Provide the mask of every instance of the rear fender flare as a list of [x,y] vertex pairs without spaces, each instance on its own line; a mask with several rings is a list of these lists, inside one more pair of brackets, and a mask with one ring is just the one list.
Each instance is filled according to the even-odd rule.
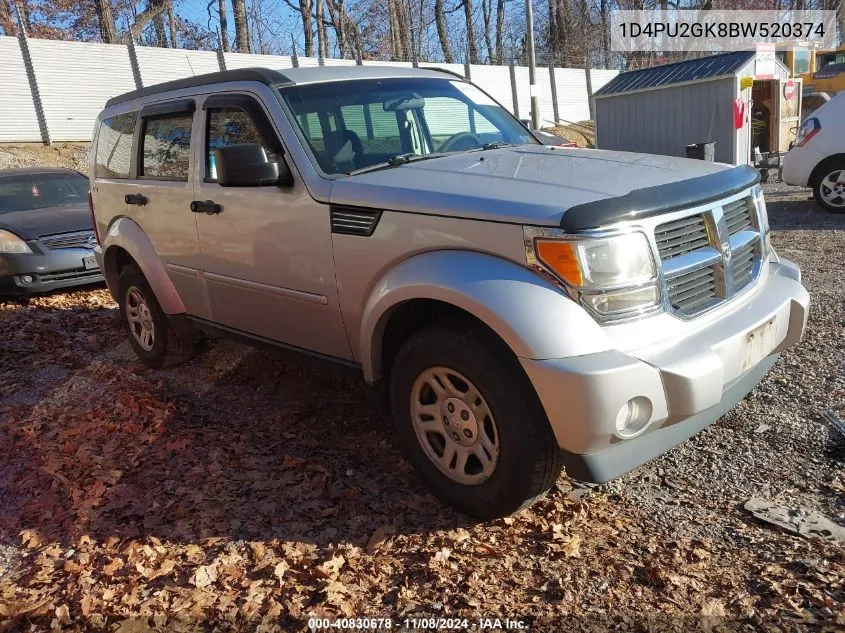
[[121,217],[112,223],[101,242],[104,262],[103,266],[108,286],[115,295],[119,273],[116,264],[115,249],[122,248],[131,256],[140,268],[154,293],[165,314],[184,314],[186,309],[162,262],[149,239],[139,225],[128,217]]

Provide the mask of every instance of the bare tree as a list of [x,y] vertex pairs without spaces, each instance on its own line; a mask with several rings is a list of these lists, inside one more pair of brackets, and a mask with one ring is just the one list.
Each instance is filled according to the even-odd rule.
[[137,40],[141,32],[147,25],[165,12],[167,8],[167,4],[166,0],[149,0],[146,8],[135,16],[128,32],[120,38],[120,42],[124,43],[130,40]]
[[464,9],[466,26],[467,50],[469,63],[474,64],[478,64],[478,54],[475,36],[473,20],[473,7],[472,0],[462,0],[462,4]]
[[167,14],[168,12],[168,21],[170,41],[170,45],[173,49],[177,47],[177,19],[174,13],[173,4],[173,0],[169,0]]
[[236,45],[238,52],[245,53],[250,53],[248,34],[248,27],[245,0],[233,0],[233,12],[234,20]]
[[493,12],[493,0],[481,0],[482,15],[483,23],[483,32],[485,43],[487,50],[488,63],[492,63],[494,55],[493,41],[491,31]]
[[[103,43],[115,43],[117,40],[116,28],[110,0],[94,0],[95,10],[98,19],[101,39]],[[0,15],[2,12],[2,4],[8,0],[2,0],[0,3]]]
[[323,12],[323,0],[316,0],[316,14],[318,46],[319,56],[323,58],[328,57],[328,41],[326,25]]
[[[228,36],[228,25],[226,0],[216,0],[218,5],[218,14],[220,25],[220,45],[225,53],[230,51]],[[207,7],[210,18],[211,16],[211,7],[215,0],[209,0]]]
[[405,61],[410,59],[412,48],[410,39],[410,16],[403,0],[388,0],[390,52],[391,59],[396,60]]
[[165,29],[164,18],[165,12],[164,10],[152,19],[152,21],[155,33],[155,46],[167,48],[168,44]]
[[495,64],[502,64],[504,60],[504,48],[503,36],[505,12],[505,0],[498,0],[497,9],[496,36],[496,51]]
[[445,63],[453,63],[453,57],[447,29],[446,17],[444,7],[444,0],[435,0],[435,18],[437,31],[440,44],[443,54]]

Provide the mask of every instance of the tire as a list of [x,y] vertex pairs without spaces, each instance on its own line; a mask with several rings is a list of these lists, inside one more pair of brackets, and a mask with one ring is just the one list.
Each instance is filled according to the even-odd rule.
[[[129,341],[139,359],[152,368],[164,368],[180,364],[190,359],[193,354],[196,337],[192,328],[177,327],[174,319],[165,315],[145,277],[135,263],[127,265],[121,270],[118,281],[118,300],[122,322],[126,330]],[[142,335],[149,329],[152,336]]]
[[[525,508],[551,488],[562,470],[562,455],[536,393],[514,355],[498,338],[476,326],[461,323],[433,327],[414,334],[399,350],[392,365],[389,388],[390,407],[397,436],[408,461],[440,500],[463,513],[484,520],[505,516]],[[448,446],[456,446],[445,433],[457,439],[467,433],[465,450],[484,453],[494,465],[491,472],[484,473],[485,466],[477,456],[468,457],[462,472],[456,457],[447,467]],[[432,378],[436,375],[443,379],[443,368],[452,384],[445,389],[445,395],[465,387],[464,403],[451,398],[456,407],[451,413],[449,399],[434,393]],[[442,415],[430,416],[411,411],[415,400],[423,408],[431,406]],[[422,417],[433,417],[435,426],[428,420],[421,422]],[[468,422],[458,421],[466,412]],[[474,399],[474,408],[465,404]]]
[[823,162],[816,170],[813,180],[813,194],[817,204],[827,211],[835,213],[845,213],[845,160]]

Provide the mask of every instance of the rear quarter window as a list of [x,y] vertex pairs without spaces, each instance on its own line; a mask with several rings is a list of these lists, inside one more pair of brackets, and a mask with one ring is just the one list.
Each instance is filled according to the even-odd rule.
[[129,178],[133,137],[137,116],[135,111],[114,116],[102,121],[97,138],[95,169],[95,178],[107,178],[124,179]]

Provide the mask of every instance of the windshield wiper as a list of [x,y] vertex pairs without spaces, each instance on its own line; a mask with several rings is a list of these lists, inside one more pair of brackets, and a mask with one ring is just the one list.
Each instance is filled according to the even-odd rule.
[[347,175],[353,175],[395,167],[410,163],[437,158],[447,155],[449,153],[434,153],[418,155],[413,153],[404,153],[395,156],[386,161],[349,171]]

